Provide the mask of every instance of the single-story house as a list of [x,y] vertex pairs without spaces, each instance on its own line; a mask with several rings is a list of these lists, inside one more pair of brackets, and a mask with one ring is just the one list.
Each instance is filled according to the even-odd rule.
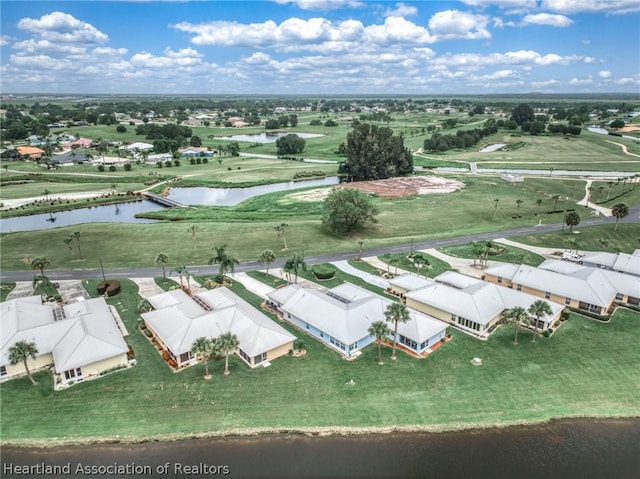
[[42,157],[45,153],[45,151],[39,148],[30,146],[18,146],[16,149],[20,157],[24,157],[30,159],[38,159]]
[[137,152],[144,151],[149,151],[153,150],[153,145],[148,143],[142,142],[135,142],[128,145],[125,145],[118,148],[121,150],[133,151]]
[[89,148],[92,146],[93,140],[86,138],[80,138],[76,140],[71,142],[70,145],[71,148]]
[[573,278],[577,278],[587,280],[594,275],[603,275],[616,292],[615,301],[625,304],[635,306],[640,306],[640,277],[620,272],[607,269],[597,269],[597,274],[595,268],[575,263],[551,259],[545,261],[539,265],[539,268],[563,274]]
[[[402,293],[406,299],[407,306],[454,325],[462,331],[481,337],[486,337],[501,319],[504,311],[518,306],[527,309],[538,299],[536,296],[498,286],[460,273],[448,271],[431,280],[425,280],[408,274],[389,280],[392,292],[398,292],[396,284],[401,283],[406,292]],[[548,301],[553,313],[541,317],[537,329],[544,330],[550,328],[560,319],[560,314],[565,307],[560,304]],[[410,286],[411,279],[415,280],[415,287]]]
[[[565,274],[533,266],[502,263],[497,263],[484,270],[484,277],[487,281],[530,294],[577,309],[601,315],[606,315],[616,298],[617,293],[614,287],[606,278],[602,270],[590,268],[590,270],[575,276]],[[566,263],[561,263],[562,267],[566,267]]]
[[1,304],[0,328],[0,378],[6,379],[25,374],[24,364],[10,365],[9,349],[19,341],[35,342],[38,352],[35,359],[28,359],[28,366],[32,372],[52,365],[61,383],[76,381],[99,375],[107,370],[127,365],[128,346],[123,337],[127,331],[121,331],[116,318],[117,313],[101,298],[90,299],[60,306],[49,303],[42,303],[40,295],[6,301]]
[[75,150],[71,150],[58,154],[54,154],[50,159],[50,164],[63,165],[68,165],[76,163],[81,164],[93,160],[93,156],[80,152],[76,152]]
[[239,338],[238,356],[251,367],[262,366],[279,357],[288,354],[296,337],[227,288],[221,287],[191,296],[180,290],[173,290],[147,298],[154,310],[142,314],[145,324],[163,349],[175,363],[178,368],[194,364],[198,360],[190,352],[195,340],[201,337],[214,338],[229,331]]
[[640,249],[636,249],[632,254],[622,253],[596,252],[585,254],[582,259],[583,265],[593,267],[616,271],[636,276],[640,276]]
[[[274,305],[286,320],[345,356],[351,357],[376,339],[368,333],[368,329],[373,322],[386,320],[384,314],[388,306],[392,301],[349,283],[345,283],[324,293],[314,289],[306,288],[296,284],[289,285],[267,294],[270,303]],[[398,325],[398,342],[416,353],[420,354],[444,339],[447,325],[434,318],[416,311],[410,311],[410,322]],[[395,325],[389,324],[392,330]]]
[[193,157],[212,157],[214,152],[205,147],[188,147],[186,148],[179,148],[178,151],[182,158]]
[[146,160],[146,163],[151,164],[155,164],[159,162],[172,161],[173,158],[171,153],[160,153],[158,154],[153,154],[148,156]]

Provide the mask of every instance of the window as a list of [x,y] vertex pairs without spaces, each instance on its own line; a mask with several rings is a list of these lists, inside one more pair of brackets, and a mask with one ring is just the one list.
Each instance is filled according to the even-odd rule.
[[570,305],[571,303],[571,298],[567,297],[566,297],[565,301],[565,305]]
[[7,374],[6,366],[2,365],[4,366],[0,366],[0,377],[8,375]]
[[624,299],[624,295],[621,293],[617,293],[616,296],[616,300],[621,301]]
[[417,342],[414,341],[402,335],[399,335],[399,341],[400,343],[405,345],[414,350],[417,350]]
[[346,350],[346,345],[340,341],[332,337],[330,337],[330,343],[335,346],[341,349],[342,350]]
[[239,349],[239,354],[246,362],[251,363],[251,358],[241,349]]
[[458,317],[454,314],[451,314],[451,322],[455,323],[457,318]]
[[522,285],[520,284],[515,285],[517,286],[517,291],[521,291],[522,289]]
[[502,284],[503,278],[500,276],[497,277],[497,282],[498,284]]
[[263,353],[258,355],[254,357],[254,364],[256,365],[261,363],[267,360],[267,353],[265,352]]
[[551,297],[551,293],[549,292],[545,292],[545,299],[550,299]]
[[357,341],[353,343],[349,346],[349,350],[352,351],[356,350],[358,347],[358,343]]
[[74,368],[76,369],[71,369],[64,372],[65,378],[67,380],[73,379],[75,378],[79,378],[83,375],[82,374],[81,368]]

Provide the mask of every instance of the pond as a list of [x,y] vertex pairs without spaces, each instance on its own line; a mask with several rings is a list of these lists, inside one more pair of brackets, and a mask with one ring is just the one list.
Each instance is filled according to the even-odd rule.
[[507,145],[504,143],[494,143],[496,144],[491,144],[486,146],[479,150],[480,153],[494,152],[502,148]]
[[290,134],[295,134],[301,138],[305,139],[322,137],[322,134],[318,134],[291,132],[262,132],[264,133],[250,134],[242,134],[229,136],[217,137],[214,139],[219,140],[239,141],[266,144],[275,142],[280,138]]
[[233,206],[253,197],[274,192],[312,187],[332,186],[339,183],[338,177],[327,177],[322,179],[286,182],[245,188],[213,188],[201,187],[179,188],[171,188],[169,193],[168,198],[186,205]]
[[49,229],[57,227],[96,222],[150,223],[156,220],[138,218],[134,217],[138,213],[162,210],[163,206],[148,200],[139,201],[76,209],[48,214],[42,214],[5,218],[0,221],[0,233],[6,233],[20,231],[28,231]]

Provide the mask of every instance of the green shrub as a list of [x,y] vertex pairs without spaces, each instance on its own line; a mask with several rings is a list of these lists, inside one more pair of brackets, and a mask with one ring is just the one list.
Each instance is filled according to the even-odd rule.
[[115,165],[110,165],[109,167],[109,171],[111,172],[115,172],[117,169]]
[[315,277],[319,280],[327,280],[332,279],[335,275],[335,270],[332,266],[328,265],[313,265],[312,271]]
[[98,171],[103,172],[105,171],[105,169],[104,165],[98,165],[98,168],[97,166]]

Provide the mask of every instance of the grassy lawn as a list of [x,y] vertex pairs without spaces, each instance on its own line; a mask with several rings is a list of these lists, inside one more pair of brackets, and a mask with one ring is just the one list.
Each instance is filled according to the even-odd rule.
[[[414,359],[400,353],[396,362],[389,361],[390,350],[384,350],[385,364],[378,367],[376,347],[370,345],[357,360],[348,362],[315,340],[305,338],[308,354],[303,358],[281,357],[268,368],[249,369],[233,356],[230,362],[231,376],[222,377],[223,360],[209,362],[214,379],[204,382],[201,364],[173,374],[144,336],[136,329],[138,296],[135,284],[122,279],[123,292],[107,301],[116,307],[129,330],[138,365],[94,381],[80,383],[64,391],[54,392],[49,371],[35,374],[40,384],[34,388],[25,377],[1,384],[0,422],[3,441],[17,442],[41,439],[134,438],[222,432],[242,428],[300,428],[323,427],[418,426],[433,429],[540,420],[563,416],[635,416],[640,414],[637,386],[640,381],[640,350],[635,339],[640,335],[640,314],[620,309],[608,325],[574,315],[550,338],[541,337],[531,344],[526,333],[520,334],[520,345],[512,345],[512,328],[500,328],[486,343],[452,330],[453,340],[425,359]],[[483,359],[483,367],[473,367],[469,360],[476,356]],[[252,295],[235,284],[234,291],[251,300]],[[90,281],[87,289],[94,295],[97,281]],[[253,305],[261,300],[253,296]]]
[[[487,259],[491,261],[496,261],[508,263],[527,264],[535,267],[539,265],[546,259],[541,256],[530,251],[515,247],[494,243],[500,247],[500,252],[490,253]],[[475,257],[472,244],[460,245],[440,248],[439,250],[448,255],[461,258],[474,259]]]
[[[345,238],[334,236],[321,226],[322,201],[303,201],[290,192],[279,192],[253,198],[233,207],[196,207],[167,209],[156,215],[168,221],[151,224],[102,224],[96,223],[38,231],[9,233],[0,236],[1,257],[0,266],[6,270],[22,270],[27,268],[26,259],[30,257],[45,256],[51,259],[53,269],[97,267],[101,258],[105,267],[150,267],[159,252],[166,252],[173,262],[170,267],[181,264],[205,264],[211,256],[211,248],[216,244],[230,244],[229,253],[241,260],[254,260],[262,249],[270,248],[281,258],[282,240],[276,237],[273,227],[283,222],[288,223],[287,240],[290,251],[300,251],[304,248],[307,255],[341,251],[353,251],[355,239],[365,239],[367,248],[432,239],[507,229],[562,221],[563,213],[548,214],[554,207],[553,195],[559,193],[558,210],[572,209],[584,193],[584,181],[566,180],[528,179],[524,183],[512,184],[491,178],[464,177],[465,188],[454,193],[423,195],[394,199],[374,198],[379,210],[378,223],[364,225]],[[62,240],[77,230],[82,232],[84,261],[72,260]],[[195,253],[188,227],[193,224],[198,225]],[[520,218],[513,218],[518,198],[525,200],[519,211]],[[493,210],[493,199],[500,199],[496,214]],[[544,200],[539,208],[533,198]]]
[[[384,295],[384,290],[365,281],[361,278],[348,274],[337,268],[329,263],[322,264],[324,269],[332,270],[336,273],[333,278],[326,280],[318,280],[312,272],[312,266],[308,266],[306,271],[299,271],[298,277],[303,278],[329,288],[335,287],[347,282],[354,284],[379,295]],[[396,298],[389,296],[391,300]],[[294,279],[293,274],[291,279]]]
[[512,240],[535,246],[555,248],[562,252],[567,246],[566,240],[573,237],[577,243],[577,249],[591,251],[606,251],[613,252],[618,251],[631,253],[636,249],[640,248],[640,224],[634,223],[620,223],[616,232],[613,225],[601,225],[582,228],[578,226],[571,235],[568,231],[537,234],[511,238]]
[[287,282],[281,278],[270,274],[265,273],[261,271],[248,271],[247,275],[265,284],[276,288],[287,284]]
[[171,279],[167,278],[159,277],[155,277],[154,280],[155,284],[165,291],[168,291],[172,289],[177,289],[175,288],[179,287],[179,283]]
[[4,302],[11,291],[15,288],[16,284],[16,283],[11,282],[7,282],[5,283],[0,283],[0,302]]
[[[388,265],[389,263],[389,272],[395,273],[395,268],[412,272],[423,276],[426,274],[427,276],[432,278],[437,276],[444,272],[452,270],[452,268],[449,264],[442,260],[426,253],[422,253],[429,263],[430,267],[422,267],[420,271],[415,267],[414,263],[410,260],[406,254],[402,253],[394,253],[390,255]],[[383,262],[387,263],[387,259],[383,256],[379,256],[378,259]]]

